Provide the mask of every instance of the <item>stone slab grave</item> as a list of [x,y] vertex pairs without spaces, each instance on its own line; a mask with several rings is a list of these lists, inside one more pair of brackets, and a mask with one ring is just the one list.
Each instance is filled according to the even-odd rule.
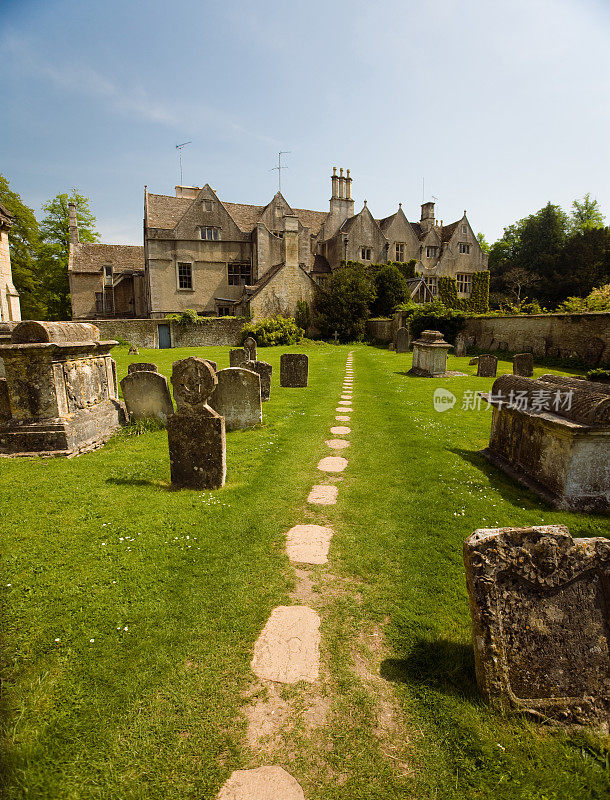
[[245,351],[246,355],[246,359],[249,361],[257,361],[257,341],[252,337],[250,336],[245,339],[243,347]]
[[260,376],[248,369],[240,367],[230,367],[216,372],[217,384],[209,400],[209,405],[225,419],[225,426],[227,431],[252,427],[262,422],[261,396]]
[[342,472],[347,466],[348,462],[345,458],[337,456],[329,456],[320,460],[317,466],[319,470],[327,472]]
[[317,680],[319,673],[320,620],[318,614],[311,608],[304,606],[281,606],[274,609],[255,645],[251,668],[259,679],[291,684],[302,680],[313,682]]
[[522,353],[514,355],[513,360],[513,374],[525,377],[533,377],[533,353]]
[[283,353],[280,359],[280,385],[285,388],[305,388],[308,384],[308,356],[304,354]]
[[165,425],[169,416],[174,413],[174,409],[167,379],[156,371],[156,365],[151,365],[155,367],[155,371],[147,370],[134,370],[121,380],[120,384],[130,420],[135,421],[146,419],[157,419]]
[[441,331],[425,330],[418,339],[413,342],[413,365],[407,374],[419,377],[439,377],[447,374],[446,364],[448,352],[453,347],[444,340]]
[[322,484],[313,486],[306,501],[312,504],[323,505],[332,505],[336,504],[338,495],[338,486],[331,484]]
[[0,423],[0,453],[8,455],[58,455],[73,456],[99,447],[126,421],[125,408],[118,398],[115,363],[109,354],[117,341],[100,341],[99,328],[89,323],[23,321],[12,327],[9,342],[0,346],[0,357],[4,362],[8,403],[4,402],[4,412],[10,411],[10,416]]
[[410,344],[410,336],[408,328],[404,327],[400,327],[397,331],[396,336],[396,344],[395,349],[396,353],[405,353],[409,352]]
[[243,366],[248,359],[247,354],[244,348],[239,348],[235,349],[231,349],[229,352],[229,357],[230,367],[236,367]]
[[489,354],[483,354],[478,357],[477,366],[477,377],[495,377],[497,373],[497,366],[498,360],[496,356]]
[[319,564],[327,563],[330,544],[333,534],[331,527],[309,524],[293,526],[288,532],[286,548],[288,556],[291,562],[296,563]]
[[141,371],[158,372],[158,367],[155,363],[141,362],[133,362],[128,365],[128,374]]
[[501,712],[529,712],[541,721],[601,726],[607,733],[610,721],[610,540],[602,538],[573,539],[565,525],[520,528],[478,529],[464,542],[464,559],[470,604],[477,680],[480,689],[492,706]]
[[264,766],[258,768],[246,770],[235,770],[217,795],[217,800],[305,800],[305,796],[298,782],[280,766]]
[[610,386],[592,387],[588,382],[562,376],[543,376],[537,380],[511,375],[503,375],[496,379],[490,394],[481,395],[493,406],[489,445],[482,453],[490,462],[555,506],[576,511],[610,511]]
[[244,368],[248,369],[259,375],[261,383],[261,400],[265,402],[270,400],[271,383],[272,373],[272,365],[266,362],[254,360],[249,360],[243,363]]
[[226,443],[224,418],[211,408],[207,402],[218,382],[214,369],[204,360],[194,356],[174,363],[172,375],[172,382],[177,411],[168,418],[167,424],[172,484],[179,488],[214,489],[224,486],[226,474]]

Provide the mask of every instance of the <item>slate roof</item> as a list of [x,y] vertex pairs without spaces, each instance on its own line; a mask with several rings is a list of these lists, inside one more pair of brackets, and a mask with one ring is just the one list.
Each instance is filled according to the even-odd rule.
[[73,272],[86,273],[101,273],[103,265],[111,265],[114,272],[119,272],[137,270],[143,271],[145,266],[144,250],[143,246],[98,244],[99,243],[79,243],[70,247],[69,270]]
[[445,226],[443,226],[442,231],[442,241],[445,242],[450,240],[454,232],[461,221],[459,220],[455,222]]
[[168,229],[170,230],[174,228],[190,205],[192,204],[193,200],[188,198],[179,198],[171,196],[152,194],[148,193],[148,225],[152,228]]
[[222,203],[238,227],[243,232],[251,232],[256,226],[266,206],[262,206],[227,202],[222,201]]

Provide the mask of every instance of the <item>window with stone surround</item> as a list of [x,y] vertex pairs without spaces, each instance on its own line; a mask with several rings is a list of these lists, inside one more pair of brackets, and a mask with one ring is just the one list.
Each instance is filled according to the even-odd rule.
[[214,209],[214,205],[213,201],[208,199],[204,199],[202,203],[202,205],[203,211],[208,212],[212,212]]
[[405,243],[397,242],[395,246],[395,260],[399,262],[404,262],[405,258],[405,253],[406,247]]
[[220,228],[208,226],[205,226],[200,228],[201,239],[206,240],[212,240],[216,241],[220,239]]
[[467,233],[467,227],[464,223],[462,226],[462,233],[465,234]]
[[228,305],[218,305],[217,308],[217,315],[220,317],[233,316],[232,306]]
[[428,277],[425,277],[425,282],[432,295],[436,296],[438,291],[437,282],[437,278],[432,276]]
[[463,294],[470,295],[472,291],[472,274],[459,274],[459,272],[456,276],[457,288],[458,293]]
[[177,266],[178,288],[181,290],[193,290],[192,273],[192,264],[187,262],[178,262]]
[[251,266],[249,262],[235,262],[228,264],[228,285],[238,286],[247,284],[250,285],[252,281],[251,274]]
[[462,254],[470,254],[470,244],[461,242],[459,244],[459,253]]
[[370,261],[371,259],[371,248],[363,247],[361,249],[361,258],[363,261],[366,260]]
[[429,258],[435,258],[437,255],[438,251],[438,247],[436,246],[427,246],[426,249],[426,256]]

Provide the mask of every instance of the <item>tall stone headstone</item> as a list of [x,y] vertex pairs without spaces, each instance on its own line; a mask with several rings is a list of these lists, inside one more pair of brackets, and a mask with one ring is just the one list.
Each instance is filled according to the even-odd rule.
[[533,373],[533,353],[522,353],[514,355],[513,360],[513,374],[516,375],[526,377],[532,377]]
[[462,357],[466,355],[466,341],[464,336],[462,333],[458,333],[455,338],[454,355],[457,357]]
[[174,411],[171,395],[166,377],[155,371],[147,370],[138,370],[130,373],[120,381],[121,388],[129,416],[132,421],[154,418],[165,424],[168,418]]
[[264,402],[270,400],[272,370],[272,366],[266,362],[254,360],[256,361],[248,361],[244,364],[245,368],[257,373],[259,375],[261,382],[261,400]]
[[132,362],[128,367],[128,374],[141,371],[147,371],[157,373],[158,369],[157,365],[153,363],[141,362]]
[[217,385],[209,400],[209,405],[224,418],[227,431],[252,427],[262,422],[261,396],[261,383],[259,375],[246,368],[234,368],[230,367],[219,371],[216,375],[217,379]]
[[280,362],[280,386],[287,388],[305,388],[308,384],[308,356],[305,354],[296,354],[286,353],[281,355]]
[[398,328],[396,335],[396,349],[395,347],[397,353],[405,353],[409,351],[410,343],[410,338],[409,329],[405,327]]
[[244,348],[238,348],[229,350],[229,357],[230,367],[238,367],[243,366],[248,359],[247,354]]
[[244,342],[244,348],[246,355],[248,361],[257,361],[257,342],[253,337],[248,336]]
[[226,474],[226,443],[224,418],[208,405],[208,400],[219,382],[211,366],[204,360],[194,356],[174,363],[172,378],[175,399],[178,410],[168,418],[167,425],[172,485],[181,488],[214,489],[224,486]]
[[483,354],[478,357],[477,368],[477,377],[496,377],[498,360],[496,356],[489,354]]
[[529,712],[538,719],[573,724],[601,725],[607,732],[610,719],[610,540],[605,538],[572,539],[565,525],[519,528],[479,529],[464,542],[464,558],[471,613],[477,682],[482,692],[494,708],[502,712]]
[[4,360],[11,417],[0,426],[0,452],[11,454],[39,453],[53,455],[75,455],[102,445],[125,420],[125,408],[118,398],[115,364],[109,353],[117,343],[113,341],[100,341],[99,328],[89,323],[22,321],[12,329],[10,343],[0,346],[0,357]]

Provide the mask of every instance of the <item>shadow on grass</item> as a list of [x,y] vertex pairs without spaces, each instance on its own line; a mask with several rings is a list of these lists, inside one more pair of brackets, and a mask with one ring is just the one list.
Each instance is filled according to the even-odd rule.
[[471,644],[456,643],[443,638],[431,639],[417,638],[406,659],[387,659],[380,664],[380,676],[386,680],[396,683],[424,684],[447,693],[458,694],[470,699],[480,698],[476,682],[473,648]]
[[172,486],[169,482],[157,480],[158,481],[135,478],[125,478],[111,477],[106,479],[106,483],[108,483],[120,486],[146,486],[164,490],[167,491],[176,491],[176,487]]

